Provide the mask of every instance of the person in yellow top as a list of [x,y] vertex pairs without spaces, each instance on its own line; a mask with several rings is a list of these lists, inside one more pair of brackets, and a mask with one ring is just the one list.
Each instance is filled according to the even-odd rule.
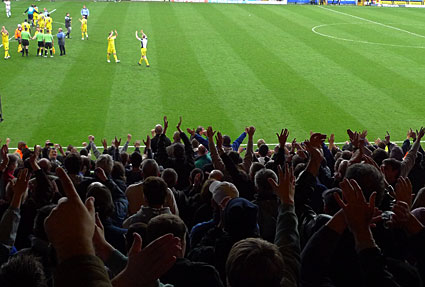
[[2,26],[1,32],[2,38],[2,43],[5,51],[5,55],[4,59],[8,59],[10,58],[9,49],[9,34],[5,27],[6,26]]
[[121,61],[117,59],[115,45],[115,39],[116,39],[118,34],[116,30],[115,29],[115,34],[114,36],[114,31],[111,31],[108,35],[107,42],[108,40],[107,57],[107,62],[110,63],[110,54],[113,54],[114,58],[116,63],[118,63]]
[[31,27],[31,26],[27,21],[27,19],[25,19],[23,23],[21,25],[24,31],[26,28],[29,32]]
[[84,40],[84,35],[85,35],[87,40],[88,40],[87,25],[87,20],[86,16],[81,19],[78,20],[82,23],[81,24],[82,40]]
[[143,62],[143,59],[146,63],[146,67],[150,67],[149,60],[148,62],[147,55],[147,41],[148,43],[147,35],[141,29],[142,38],[140,38],[137,31],[136,32],[135,34],[137,39],[140,41],[141,45],[141,57],[138,63],[140,66]]
[[45,17],[45,26],[46,30],[49,30],[51,34],[52,29],[52,25],[53,21],[51,17],[50,18],[50,14],[47,14],[47,17]]
[[40,17],[40,15],[38,11],[38,7],[36,5],[34,8],[35,12],[33,16],[34,27],[35,26],[36,28],[38,24],[38,20]]
[[38,19],[38,24],[40,29],[43,30],[45,29],[45,21],[44,14],[41,13]]

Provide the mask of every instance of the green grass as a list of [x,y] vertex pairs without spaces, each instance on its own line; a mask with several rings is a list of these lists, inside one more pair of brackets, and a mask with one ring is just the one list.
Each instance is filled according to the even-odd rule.
[[[314,6],[281,6],[159,3],[88,3],[91,15],[88,23],[89,41],[81,41],[78,18],[83,2],[41,2],[39,8],[58,9],[52,15],[54,21],[62,23],[66,12],[70,12],[73,19],[73,38],[66,41],[67,57],[35,58],[36,41],[30,42],[30,58],[23,58],[16,53],[17,43],[11,43],[11,60],[0,60],[0,93],[2,97],[4,122],[0,124],[0,138],[10,137],[14,143],[23,139],[31,145],[49,139],[54,142],[79,145],[91,134],[109,139],[116,135],[124,138],[128,132],[137,138],[144,137],[154,125],[161,122],[163,115],[168,115],[170,122],[169,137],[181,114],[184,128],[210,124],[234,138],[242,132],[245,126],[253,124],[257,127],[256,139],[261,137],[276,143],[275,132],[286,126],[297,140],[305,140],[310,130],[336,134],[337,141],[346,140],[346,128],[357,130],[368,129],[370,139],[383,136],[388,129],[393,139],[403,140],[409,127],[417,128],[424,124],[425,49],[411,46],[425,47],[425,38],[411,33],[425,34],[425,17],[421,9],[354,7],[328,7],[331,11]],[[2,6],[0,21],[11,33],[24,18],[21,14],[31,2],[12,2],[12,19],[7,19]],[[152,68],[139,67],[140,46],[133,34],[142,27],[149,36],[148,57]],[[116,44],[120,64],[106,63],[107,32],[116,28],[119,34]],[[333,11],[354,15],[405,30],[409,33],[369,22]],[[321,36],[312,32],[312,28],[322,24],[337,24],[318,28],[318,32],[334,37],[352,40],[347,41]],[[54,22],[54,31],[64,26]],[[388,45],[367,44],[357,41],[380,43]]]

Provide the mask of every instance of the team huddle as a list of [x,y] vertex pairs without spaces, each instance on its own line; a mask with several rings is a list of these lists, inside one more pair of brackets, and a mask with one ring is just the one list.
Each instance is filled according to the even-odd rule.
[[[19,24],[15,31],[14,38],[19,43],[18,48],[18,53],[22,53],[22,57],[29,55],[30,40],[37,40],[37,49],[36,56],[42,56],[47,57],[49,53],[51,58],[55,52],[53,30],[53,20],[50,14],[57,10],[55,9],[50,12],[45,8],[43,12],[39,12],[37,5],[32,5],[23,12],[28,15],[28,19],[25,19],[23,23]],[[66,12],[65,21],[66,35],[60,27],[56,36],[60,51],[60,56],[66,55],[65,44],[65,38],[71,39],[72,23],[72,17]],[[116,30],[108,33],[107,42],[107,62],[110,63],[110,56],[112,54],[116,63],[120,63],[117,54],[115,44],[118,34]],[[147,67],[151,67],[147,58],[147,36],[141,29],[140,36],[137,30],[135,34],[136,38],[141,43],[141,57],[138,63],[140,66],[144,61]],[[90,14],[89,9],[84,5],[81,11],[81,17],[79,20],[81,24],[81,28],[82,40],[88,40],[88,18]],[[1,30],[2,39],[2,43],[5,53],[4,59],[6,60],[11,58],[9,51],[9,41],[12,37],[9,38],[9,31],[3,26]],[[5,0],[7,17],[11,17],[10,1]],[[35,29],[34,35],[32,35],[32,29]]]

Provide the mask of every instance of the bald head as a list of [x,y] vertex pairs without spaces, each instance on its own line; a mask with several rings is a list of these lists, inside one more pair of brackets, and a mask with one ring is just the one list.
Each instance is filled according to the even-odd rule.
[[209,179],[215,179],[219,181],[222,181],[224,176],[222,172],[220,170],[216,170],[216,168],[214,171],[213,169],[209,175]]

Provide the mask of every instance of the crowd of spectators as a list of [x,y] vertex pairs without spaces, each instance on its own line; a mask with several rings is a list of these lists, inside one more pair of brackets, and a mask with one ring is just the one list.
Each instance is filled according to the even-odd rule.
[[[79,152],[73,145],[64,149],[47,141],[44,146],[28,147],[25,142],[18,142],[16,153],[9,152],[9,140],[1,149],[0,180],[0,286],[140,286],[211,287],[346,286],[425,286],[425,152],[420,145],[425,129],[409,130],[402,146],[392,143],[388,132],[384,140],[368,141],[366,132],[347,131],[348,139],[345,145],[337,147],[333,136],[313,132],[305,142],[288,141],[289,131],[283,128],[277,135],[278,144],[275,148],[259,138],[254,148],[255,127],[249,126],[235,141],[211,127],[181,130],[181,117],[171,140],[167,137],[168,121],[164,116],[164,124],[155,127],[143,143],[136,141],[134,151],[129,153],[131,134],[123,145],[116,137],[110,145],[102,139],[103,152],[99,151],[92,134]],[[240,147],[247,137],[246,148]]]

